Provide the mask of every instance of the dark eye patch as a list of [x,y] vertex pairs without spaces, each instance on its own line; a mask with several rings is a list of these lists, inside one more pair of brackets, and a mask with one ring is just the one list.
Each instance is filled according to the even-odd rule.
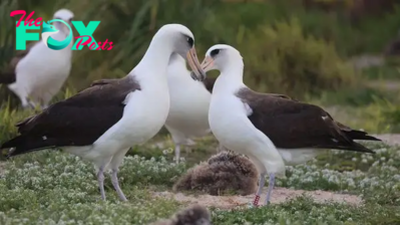
[[211,51],[210,55],[211,57],[215,57],[220,51],[220,49],[215,49]]
[[193,37],[192,39],[191,37],[187,36],[186,39],[190,47],[193,47],[194,43]]

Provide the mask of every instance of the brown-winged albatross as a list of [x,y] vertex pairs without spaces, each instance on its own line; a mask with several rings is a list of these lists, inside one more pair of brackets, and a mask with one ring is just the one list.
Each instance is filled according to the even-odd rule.
[[170,110],[165,125],[172,137],[175,147],[175,157],[176,163],[179,163],[181,145],[195,145],[194,141],[189,138],[193,137],[200,137],[210,133],[210,128],[208,122],[208,112],[211,96],[211,92],[215,79],[211,78],[207,78],[203,81],[199,81],[191,78],[191,72],[187,70],[185,60],[178,54],[173,54],[170,59],[167,71],[167,78],[169,86],[170,101]]
[[119,79],[106,79],[94,82],[90,87],[67,99],[54,104],[35,116],[30,117],[17,124],[20,135],[4,143],[1,148],[12,148],[8,156],[13,156],[39,150],[57,147],[63,148],[68,152],[81,157],[94,163],[96,170],[102,199],[105,199],[104,186],[104,177],[103,172],[108,168],[112,170],[112,183],[121,200],[127,200],[119,186],[117,173],[124,156],[131,146],[145,142],[154,136],[164,124],[168,114],[170,102],[166,74],[169,59],[172,53],[177,53],[188,60],[190,66],[200,80],[204,79],[205,75],[201,69],[198,61],[194,44],[194,36],[188,28],[179,24],[168,24],[160,28],[153,38],[145,54],[139,63],[126,77]]
[[[0,83],[8,84],[8,88],[18,96],[21,102],[23,108],[40,106],[44,109],[51,100],[60,90],[70,73],[71,68],[72,48],[74,41],[72,40],[70,45],[60,50],[55,50],[48,48],[42,40],[28,44],[26,50],[19,51],[11,61],[9,67],[10,71],[0,74]],[[65,25],[59,22],[55,22],[54,25],[59,32],[51,35],[52,39],[63,41],[70,31]],[[70,10],[62,9],[56,12],[53,17],[55,19],[60,19],[70,24],[74,15]]]
[[214,85],[209,112],[209,121],[212,132],[221,144],[230,149],[246,155],[254,162],[260,173],[260,183],[253,204],[257,206],[264,183],[265,175],[269,173],[269,186],[265,203],[269,203],[270,195],[274,185],[275,175],[281,176],[285,174],[285,164],[296,164],[303,163],[314,157],[322,149],[338,149],[370,153],[374,152],[353,140],[366,140],[381,141],[375,137],[369,136],[366,132],[354,130],[337,122],[325,111],[317,106],[293,100],[284,96],[266,94],[253,91],[243,83],[243,70],[244,64],[239,51],[228,45],[213,45],[207,52],[202,67],[205,72],[214,69],[219,70],[220,74]]

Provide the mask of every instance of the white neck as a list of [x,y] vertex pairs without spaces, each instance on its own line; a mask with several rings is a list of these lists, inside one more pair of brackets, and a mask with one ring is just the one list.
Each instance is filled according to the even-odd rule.
[[167,71],[167,76],[170,77],[175,77],[181,79],[193,79],[188,75],[182,75],[189,73],[189,71],[186,66],[186,62],[185,59],[178,54],[177,53],[173,53],[170,58],[169,61]]
[[151,80],[155,79],[159,82],[165,80],[166,84],[166,72],[170,57],[173,51],[171,44],[165,41],[163,37],[155,35],[153,38],[145,54],[141,60],[134,69],[133,68],[129,74],[129,76],[134,76],[138,81],[143,80]]
[[243,72],[244,66],[243,61],[242,59],[238,59],[234,60],[231,59],[230,61],[225,64],[225,66],[220,69],[221,72],[214,85],[213,92],[213,94],[231,94],[235,92],[240,88],[246,86],[243,82]]
[[178,54],[179,53],[172,53],[170,57],[168,65],[170,66],[173,65],[178,65],[182,67],[182,65],[186,65],[186,63],[185,59]]

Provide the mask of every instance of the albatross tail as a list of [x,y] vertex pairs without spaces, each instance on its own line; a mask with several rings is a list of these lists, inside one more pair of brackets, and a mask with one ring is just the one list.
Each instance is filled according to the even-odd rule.
[[372,136],[368,135],[369,134],[363,131],[353,130],[349,130],[351,131],[344,131],[349,138],[356,140],[363,140],[378,141],[382,141],[382,140]]
[[39,139],[34,139],[27,136],[22,135],[14,138],[0,145],[0,149],[3,149],[10,148],[10,150],[7,157],[9,158],[14,156],[42,150],[47,149],[51,147],[48,143],[45,144],[43,140]]
[[[353,142],[347,144],[339,145],[334,145],[330,148],[340,150],[353,151],[365,153],[370,153],[374,154],[376,153],[372,150],[364,146],[363,145],[353,141]],[[329,148],[329,146],[326,147]]]

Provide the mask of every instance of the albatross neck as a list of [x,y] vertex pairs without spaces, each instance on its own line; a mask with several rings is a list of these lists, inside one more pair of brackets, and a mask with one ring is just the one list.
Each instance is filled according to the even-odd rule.
[[166,79],[166,72],[170,57],[173,52],[172,45],[167,41],[161,37],[155,36],[151,42],[145,54],[142,59],[138,64],[129,74],[131,76],[135,76],[135,78],[140,80],[143,79],[154,79],[152,78],[161,79]]
[[215,86],[213,90],[213,93],[226,93],[232,93],[236,91],[238,89],[245,86],[243,82],[243,71],[244,67],[243,60],[241,59],[237,59],[235,60],[231,60],[226,63],[220,70],[221,73],[216,81]]

